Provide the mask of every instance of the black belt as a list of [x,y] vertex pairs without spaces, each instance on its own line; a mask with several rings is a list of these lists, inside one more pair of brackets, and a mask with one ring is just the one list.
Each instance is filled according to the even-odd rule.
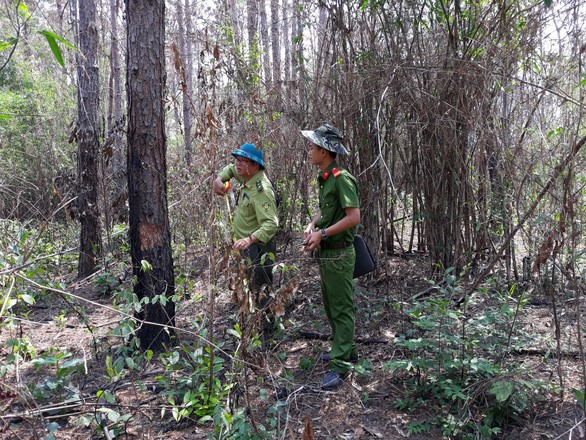
[[329,249],[344,249],[352,245],[352,243],[350,242],[333,242],[321,241],[320,244],[320,248],[328,250]]

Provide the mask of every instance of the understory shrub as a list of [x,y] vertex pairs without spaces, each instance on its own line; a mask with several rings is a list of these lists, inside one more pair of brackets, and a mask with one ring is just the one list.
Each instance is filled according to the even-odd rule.
[[[408,397],[396,400],[395,407],[406,410],[412,410],[423,405],[435,407],[438,415],[432,422],[441,428],[443,435],[467,439],[488,439],[501,432],[502,428],[520,419],[544,394],[552,389],[552,385],[534,376],[512,355],[521,348],[536,346],[540,336],[527,333],[519,325],[520,313],[528,299],[514,286],[505,292],[483,289],[464,299],[455,277],[448,270],[443,287],[438,287],[438,292],[405,310],[411,325],[410,329],[397,337],[395,344],[403,349],[404,358],[387,363],[385,368],[395,373],[402,372],[407,374],[407,386],[410,392]],[[415,433],[432,426],[418,422],[407,429]]]

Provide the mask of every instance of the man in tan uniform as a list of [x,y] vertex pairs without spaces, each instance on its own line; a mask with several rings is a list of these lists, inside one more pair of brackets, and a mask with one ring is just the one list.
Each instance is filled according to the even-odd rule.
[[[251,263],[250,290],[257,296],[264,284],[272,288],[272,271],[276,249],[274,236],[278,227],[278,218],[275,193],[272,184],[264,172],[265,164],[262,151],[253,144],[245,143],[230,154],[236,158],[236,163],[228,165],[221,170],[213,183],[213,191],[218,195],[224,195],[227,191],[225,183],[234,178],[241,184],[238,196],[236,208],[233,219],[234,236],[235,240],[234,249],[240,251],[241,255],[250,259]],[[264,302],[260,301],[257,306],[264,307]]]

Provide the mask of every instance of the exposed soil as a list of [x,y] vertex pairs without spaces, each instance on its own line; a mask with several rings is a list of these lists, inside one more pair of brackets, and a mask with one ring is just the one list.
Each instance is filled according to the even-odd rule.
[[[408,396],[405,374],[391,374],[384,364],[405,354],[394,344],[395,335],[406,332],[408,324],[397,302],[409,303],[412,297],[430,286],[424,279],[429,265],[415,254],[406,259],[391,257],[381,264],[375,275],[360,280],[357,286],[357,337],[361,362],[368,361],[372,368],[369,374],[352,374],[340,388],[330,392],[322,391],[319,385],[328,367],[316,360],[321,352],[328,350],[328,326],[322,311],[318,277],[313,260],[291,249],[286,255],[301,268],[294,278],[300,284],[287,307],[282,334],[262,350],[258,349],[245,357],[248,367],[240,369],[239,384],[230,395],[233,408],[248,408],[251,424],[278,430],[282,439],[442,439],[440,428],[432,426],[425,432],[408,434],[407,425],[415,421],[424,423],[435,418],[439,407],[432,402],[411,412],[396,409],[396,400]],[[205,439],[214,432],[211,423],[199,424],[189,418],[177,422],[168,411],[163,417],[160,410],[167,402],[153,378],[163,370],[156,358],[142,371],[135,371],[112,383],[105,372],[106,356],[113,354],[118,341],[109,333],[120,322],[120,315],[111,306],[111,298],[87,284],[74,291],[86,301],[73,298],[72,302],[83,305],[83,313],[92,331],[72,312],[66,313],[66,321],[53,319],[68,307],[61,295],[47,294],[48,301],[28,309],[16,326],[0,326],[0,351],[3,364],[10,350],[6,343],[9,339],[27,336],[36,350],[36,356],[46,355],[58,348],[85,360],[84,373],[68,385],[78,389],[80,400],[71,403],[50,399],[37,404],[31,393],[35,386],[54,374],[55,366],[36,368],[27,359],[2,379],[0,438],[8,439],[45,439],[52,422],[59,425],[53,436],[58,439],[104,438],[95,421],[100,419],[99,408],[115,408],[121,414],[131,414],[132,418],[117,438],[144,439]],[[563,380],[561,392],[550,395],[493,438],[510,439],[569,439],[586,438],[580,423],[585,416],[571,393],[571,388],[582,388],[582,367],[575,344],[563,342],[576,340],[574,306],[557,314],[561,317],[562,357],[555,356],[552,302],[535,291],[521,318],[524,327],[549,339],[541,346],[529,347],[525,353],[511,354],[517,362],[530,365],[534,375],[558,383]],[[209,315],[209,293],[205,258],[193,257],[193,287],[186,288],[191,296],[177,305],[177,328],[192,329],[191,320]],[[236,340],[226,331],[236,322],[237,306],[232,303],[226,280],[220,279],[217,284],[222,290],[216,295],[214,332],[228,362],[224,371],[228,371]],[[109,390],[116,396],[116,405],[109,405],[95,394],[100,390]],[[82,416],[94,420],[88,427],[79,424]],[[188,332],[177,336],[195,340],[196,336]],[[551,357],[546,347],[554,347]],[[269,427],[272,420],[276,428]]]

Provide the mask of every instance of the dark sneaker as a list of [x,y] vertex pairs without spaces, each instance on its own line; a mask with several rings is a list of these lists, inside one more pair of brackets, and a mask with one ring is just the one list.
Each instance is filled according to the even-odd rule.
[[[330,353],[324,352],[319,356],[319,360],[324,363],[327,363],[331,361],[331,358]],[[357,353],[355,353],[350,355],[349,362],[353,363],[357,363],[358,361],[358,357]]]
[[332,390],[342,384],[345,374],[335,371],[329,371],[324,377],[321,384],[321,387],[326,390]]

